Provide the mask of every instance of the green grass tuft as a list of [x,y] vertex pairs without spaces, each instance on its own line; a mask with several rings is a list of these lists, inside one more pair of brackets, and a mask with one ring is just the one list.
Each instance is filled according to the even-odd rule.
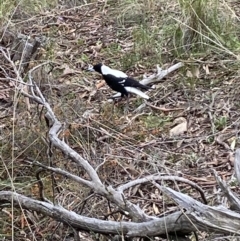
[[193,52],[204,51],[208,49],[214,49],[214,51],[220,52],[224,51],[231,54],[230,50],[239,46],[236,36],[235,25],[230,12],[225,9],[227,8],[220,4],[218,0],[178,0],[179,4],[182,16],[183,16],[181,20],[176,18],[174,19],[179,23],[179,27],[175,33],[175,41],[177,49],[182,45],[182,51],[190,50]]

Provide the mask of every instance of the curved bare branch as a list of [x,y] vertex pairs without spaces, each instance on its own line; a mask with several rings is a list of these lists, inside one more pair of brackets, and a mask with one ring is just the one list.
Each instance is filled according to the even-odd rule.
[[187,215],[193,223],[199,230],[203,230],[205,227],[205,231],[212,231],[226,234],[231,233],[236,235],[240,235],[240,230],[239,226],[240,220],[240,214],[232,211],[223,206],[213,207],[205,205],[197,201],[185,194],[176,191],[169,188],[158,185],[158,188],[163,192],[170,197],[179,204],[179,206],[187,210]]
[[118,187],[117,190],[122,192],[131,187],[136,185],[141,184],[148,182],[157,181],[165,181],[180,182],[185,183],[191,186],[197,190],[200,194],[205,204],[207,203],[206,197],[205,197],[203,189],[195,183],[184,178],[176,176],[167,176],[153,175],[149,175],[149,176],[131,181],[125,184]]
[[[154,220],[140,223],[132,222],[128,222],[106,221],[94,218],[89,218],[85,216],[79,215],[73,211],[69,211],[65,209],[61,206],[57,206],[47,202],[38,201],[20,194],[14,192],[8,191],[0,191],[0,201],[2,202],[6,201],[10,203],[13,201],[15,206],[20,206],[29,210],[36,211],[53,218],[70,226],[79,230],[83,230],[88,231],[105,234],[109,234],[124,235],[131,237],[137,237],[155,236],[164,234],[167,232],[181,231],[183,222],[187,224],[188,220],[183,216],[176,224],[175,222],[181,214],[181,212],[169,215],[166,217],[158,218]],[[186,229],[186,233],[192,230],[191,224],[189,225],[189,229],[190,230]]]

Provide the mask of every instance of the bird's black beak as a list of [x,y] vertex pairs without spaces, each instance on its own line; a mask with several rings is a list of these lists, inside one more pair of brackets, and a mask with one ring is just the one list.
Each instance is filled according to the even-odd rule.
[[94,72],[95,71],[92,65],[91,66],[90,64],[86,70],[92,72]]

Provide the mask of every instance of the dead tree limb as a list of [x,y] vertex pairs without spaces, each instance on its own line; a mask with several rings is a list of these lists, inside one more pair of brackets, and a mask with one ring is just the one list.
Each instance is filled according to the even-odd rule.
[[[221,189],[223,193],[227,198],[230,204],[230,208],[231,210],[240,211],[240,201],[234,194],[228,186],[226,182],[224,181],[218,176],[216,171],[214,170],[212,170],[216,180]],[[237,157],[237,154],[236,155]]]
[[164,192],[167,196],[171,197],[181,208],[187,210],[186,214],[193,225],[199,230],[204,230],[210,232],[217,232],[226,234],[228,233],[240,235],[240,214],[230,210],[223,206],[214,207],[208,206],[197,201],[185,194],[175,191],[170,188],[159,186],[159,189]]

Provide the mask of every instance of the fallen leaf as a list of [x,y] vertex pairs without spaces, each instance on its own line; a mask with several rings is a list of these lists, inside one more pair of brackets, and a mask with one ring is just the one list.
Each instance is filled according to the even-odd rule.
[[204,65],[203,68],[205,71],[206,75],[209,75],[210,74],[209,67],[208,65]]
[[175,119],[173,123],[174,124],[179,124],[171,129],[169,134],[171,135],[169,136],[177,136],[182,134],[187,131],[187,120],[185,118],[181,117],[180,117],[176,119]]
[[105,81],[101,81],[101,82],[96,84],[96,88],[98,89],[105,85]]
[[176,126],[170,130],[170,136],[177,136],[182,134],[187,131],[187,123],[182,123]]
[[173,125],[180,124],[180,123],[187,122],[187,120],[183,117],[179,117],[177,118],[173,121]]
[[200,72],[199,67],[195,67],[192,72],[194,77],[199,78],[200,78]]
[[195,77],[198,78],[200,77],[200,72],[199,67],[197,67],[193,68],[190,72],[190,70],[187,70],[186,75],[187,77],[191,78]]
[[228,139],[228,141],[230,144],[230,145],[232,152],[235,148],[236,144],[236,137],[231,137],[233,138]]
[[187,70],[186,75],[187,77],[192,78],[193,76],[191,72],[192,71]]
[[160,213],[159,209],[158,208],[154,202],[153,204],[153,208],[155,216],[156,215]]

